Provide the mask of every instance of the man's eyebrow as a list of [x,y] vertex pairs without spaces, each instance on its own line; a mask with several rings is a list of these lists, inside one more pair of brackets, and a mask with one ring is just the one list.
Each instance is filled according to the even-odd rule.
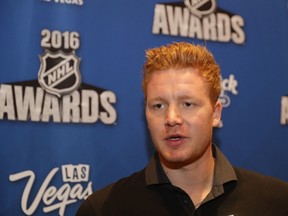
[[183,96],[179,96],[179,99],[183,100],[184,99],[193,99],[193,97],[191,96],[185,95],[181,95]]
[[[186,95],[182,95],[178,97],[177,96],[178,100],[183,100],[191,99],[195,98],[192,96]],[[158,101],[165,101],[166,100],[165,97],[159,96],[152,98],[149,100]]]
[[160,101],[165,100],[165,98],[161,96],[157,96],[150,99],[151,100],[159,100]]

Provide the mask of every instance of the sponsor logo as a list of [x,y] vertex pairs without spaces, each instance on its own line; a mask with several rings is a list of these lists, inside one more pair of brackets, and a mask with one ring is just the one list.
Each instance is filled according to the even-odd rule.
[[41,67],[39,71],[38,80],[40,84],[46,91],[59,97],[68,93],[71,93],[79,87],[81,83],[81,77],[79,69],[79,58],[73,53],[69,55],[59,52],[54,54],[48,51],[46,51],[41,57]]
[[[237,95],[238,93],[237,86],[238,88],[238,82],[233,74],[230,74],[228,78],[222,78],[221,76],[221,92],[219,98],[219,99],[222,104],[223,108],[226,108],[230,106],[231,104],[231,99],[230,95]],[[220,128],[223,127],[223,122],[222,119],[218,127]]]
[[230,73],[229,78],[224,78],[226,79],[221,78],[221,91],[220,98],[219,98],[224,108],[229,107],[231,103],[231,99],[230,98],[229,93],[233,95],[237,95],[238,93],[237,86],[238,88],[238,82],[233,74],[231,74]]
[[84,0],[43,0],[41,1],[47,2],[65,4],[73,5],[77,5],[82,6],[84,4]]
[[45,53],[40,56],[41,65],[38,74],[38,79],[39,83],[46,91],[59,97],[66,94],[71,93],[79,87],[81,83],[81,77],[79,68],[80,60],[76,55],[75,52],[80,46],[80,36],[78,32],[69,32],[51,31],[47,29],[43,29],[41,33],[42,37],[41,43],[41,47],[45,49]]
[[95,123],[100,120],[103,124],[112,124],[116,122],[117,114],[114,105],[116,102],[116,95],[111,91],[89,85],[81,82],[80,63],[80,58],[76,55],[76,51],[80,46],[80,36],[78,32],[61,32],[56,30],[52,31],[45,29],[41,32],[42,37],[41,42],[41,46],[45,51],[40,57],[40,67],[38,73],[38,80],[29,81],[6,84],[0,84],[0,119],[40,122],[71,123]]
[[208,15],[214,12],[216,8],[216,0],[196,0],[198,1],[192,0],[184,0],[184,2],[185,6],[189,9],[191,13],[201,18],[203,16]]
[[[31,197],[31,190],[35,191],[34,185],[35,181],[39,181],[32,170],[28,170],[13,174],[8,177],[11,182],[15,182],[23,179],[27,179],[27,182],[22,194],[21,201],[21,207],[23,212],[27,215],[33,215],[39,206],[40,203],[44,205],[43,210],[44,213],[48,213],[54,211],[58,211],[59,215],[62,216],[64,215],[66,207],[71,204],[75,203],[79,200],[86,199],[93,191],[92,187],[92,183],[89,179],[89,172],[90,168],[89,165],[83,164],[76,165],[69,164],[61,166],[61,169],[57,167],[51,170],[43,181],[41,186],[39,187],[35,197]],[[62,178],[63,184],[58,188],[52,184],[53,180],[60,171],[62,174]],[[84,183],[86,183],[86,187],[82,187]],[[27,203],[32,200],[31,205]]]
[[286,96],[282,96],[281,101],[281,114],[280,121],[281,125],[288,125],[288,95]]
[[224,42],[233,42],[236,44],[242,44],[245,42],[244,21],[243,17],[228,12],[217,7],[216,0],[184,0],[183,2],[175,3],[161,3],[155,5],[152,32],[154,34],[160,34],[164,35],[186,37],[209,41]]

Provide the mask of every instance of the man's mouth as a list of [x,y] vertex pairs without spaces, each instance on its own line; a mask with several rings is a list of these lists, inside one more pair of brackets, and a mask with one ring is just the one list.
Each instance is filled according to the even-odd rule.
[[175,134],[167,136],[165,140],[166,140],[166,142],[170,147],[177,148],[181,146],[184,142],[185,137],[179,134]]
[[178,140],[179,140],[183,137],[177,136],[175,137],[170,137],[169,140],[175,141]]
[[166,140],[171,141],[178,141],[182,139],[184,137],[180,135],[170,135],[172,136],[168,136],[166,139]]

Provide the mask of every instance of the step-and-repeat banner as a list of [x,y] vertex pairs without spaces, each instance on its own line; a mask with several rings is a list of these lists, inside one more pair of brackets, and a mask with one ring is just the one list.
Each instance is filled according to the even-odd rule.
[[266,1],[252,0],[148,0],[115,0],[111,1],[87,0],[1,0],[0,5],[0,141],[0,155],[1,173],[0,178],[1,204],[0,215],[74,215],[81,202],[93,191],[144,167],[153,151],[145,120],[143,95],[141,91],[142,66],[145,60],[145,49],[177,41],[184,41],[206,45],[213,53],[222,70],[222,91],[220,99],[224,107],[222,123],[219,128],[215,129],[214,140],[234,165],[250,169],[288,181],[288,10],[286,0]]

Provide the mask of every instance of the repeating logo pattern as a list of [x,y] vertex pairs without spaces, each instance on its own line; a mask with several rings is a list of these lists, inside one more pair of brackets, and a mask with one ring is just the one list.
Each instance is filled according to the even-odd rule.
[[245,34],[244,27],[245,23],[243,17],[225,11],[217,7],[216,0],[184,0],[184,2],[174,3],[161,3],[155,4],[152,33],[154,34],[176,36],[192,38],[209,41],[224,42],[224,43],[233,42],[236,44],[243,44],[245,41]]
[[[65,214],[65,210],[68,205],[75,203],[80,200],[86,199],[93,192],[92,185],[92,181],[89,182],[89,176],[90,166],[85,164],[81,164],[77,165],[68,164],[62,166],[61,169],[57,167],[53,168],[46,177],[43,181],[41,186],[38,189],[35,197],[31,197],[31,191],[35,189],[36,175],[32,170],[27,170],[17,173],[11,174],[8,179],[12,182],[19,181],[23,179],[28,179],[25,187],[22,194],[21,201],[21,207],[23,212],[27,215],[33,215],[38,208],[40,204],[44,204],[43,211],[45,213],[53,212],[58,210],[59,215],[62,216]],[[62,171],[62,175],[63,185],[58,188],[52,184],[53,180],[60,171]],[[83,185],[83,181],[86,185],[86,189]],[[29,206],[30,200],[32,200],[32,202]]]
[[0,119],[41,122],[74,123],[95,123],[99,120],[105,124],[112,124],[116,122],[117,117],[117,113],[113,105],[116,103],[116,96],[114,92],[82,83],[80,71],[80,58],[75,54],[80,45],[80,33],[73,31],[67,31],[63,32],[56,30],[43,29],[41,32],[41,47],[45,50],[40,57],[40,67],[38,73],[38,80],[33,81],[21,82],[6,84],[0,84]]

